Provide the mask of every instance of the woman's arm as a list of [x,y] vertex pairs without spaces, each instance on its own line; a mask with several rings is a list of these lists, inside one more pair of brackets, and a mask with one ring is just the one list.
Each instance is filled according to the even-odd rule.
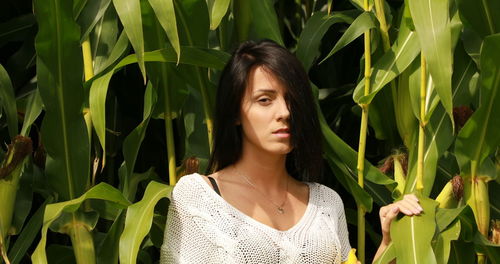
[[[209,231],[214,228],[212,223],[204,217],[202,212],[198,212],[197,209],[183,203],[182,199],[176,199],[175,189],[168,212],[163,244],[161,248],[160,264],[181,263],[219,263],[222,261],[219,247],[215,243],[215,233]],[[212,237],[207,236],[211,233]]]
[[409,216],[418,215],[423,212],[423,208],[419,205],[419,201],[417,197],[413,194],[409,194],[404,196],[402,200],[396,202],[383,207],[380,209],[379,214],[382,230],[382,234],[383,236],[382,241],[374,257],[374,261],[378,259],[390,243],[391,241],[390,230],[390,226],[395,217],[401,212],[402,213]]

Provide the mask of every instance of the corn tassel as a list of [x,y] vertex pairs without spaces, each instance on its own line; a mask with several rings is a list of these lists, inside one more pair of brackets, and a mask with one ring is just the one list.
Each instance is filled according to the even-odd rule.
[[490,238],[489,240],[493,243],[497,245],[500,245],[500,220],[492,220],[491,224],[492,228],[491,229],[492,233]]

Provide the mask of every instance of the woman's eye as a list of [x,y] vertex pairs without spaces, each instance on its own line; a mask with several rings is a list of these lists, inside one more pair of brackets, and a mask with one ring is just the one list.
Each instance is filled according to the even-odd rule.
[[271,99],[269,98],[262,98],[258,99],[258,102],[263,104],[267,104],[271,102]]

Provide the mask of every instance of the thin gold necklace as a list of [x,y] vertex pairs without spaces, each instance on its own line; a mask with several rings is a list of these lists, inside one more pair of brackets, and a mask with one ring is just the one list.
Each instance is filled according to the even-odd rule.
[[288,191],[288,176],[286,179],[286,190],[284,196],[284,200],[280,205],[271,200],[266,194],[261,191],[243,174],[235,167],[237,166],[233,166],[238,175],[242,177],[246,182],[249,185],[253,188],[258,192],[263,195],[263,197],[267,199],[270,202],[276,207],[279,214],[283,214],[285,213],[284,209],[287,199],[286,199]]

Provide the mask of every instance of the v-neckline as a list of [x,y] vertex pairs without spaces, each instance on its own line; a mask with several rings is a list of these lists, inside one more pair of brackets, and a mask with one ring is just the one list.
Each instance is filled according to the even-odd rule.
[[243,219],[247,220],[247,222],[251,223],[261,228],[267,229],[274,232],[281,233],[288,233],[293,231],[301,226],[307,220],[308,216],[312,210],[313,205],[310,201],[313,199],[314,183],[303,182],[308,185],[309,190],[308,195],[308,200],[306,209],[303,214],[300,218],[294,225],[289,228],[285,230],[280,230],[268,225],[261,222],[248,215],[237,208],[228,202],[221,196],[215,192],[215,190],[202,178],[206,176],[196,173],[196,178],[203,187],[203,188],[208,189],[207,191],[212,197],[220,202],[225,206],[238,215]]

